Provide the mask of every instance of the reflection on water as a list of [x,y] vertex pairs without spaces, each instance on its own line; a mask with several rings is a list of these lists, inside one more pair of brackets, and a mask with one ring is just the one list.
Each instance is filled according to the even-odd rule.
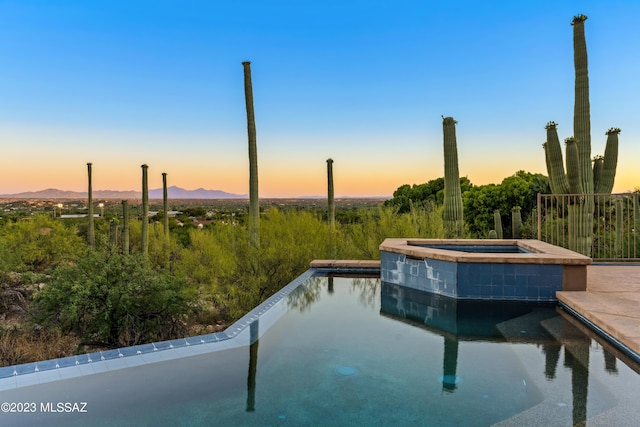
[[262,316],[249,325],[250,344],[214,352],[0,392],[0,401],[46,402],[63,396],[65,401],[89,402],[89,414],[3,414],[1,424],[16,426],[83,426],[230,425],[239,426],[270,425],[501,425],[629,425],[630,420],[640,420],[640,410],[636,401],[640,393],[640,380],[626,360],[586,333],[583,325],[551,306],[501,303],[491,305],[456,301],[387,284],[370,277],[347,278],[337,277],[315,277],[273,307],[272,316]]
[[[290,293],[287,297],[287,304],[289,308],[305,312],[313,305],[319,301],[322,295],[322,290],[326,286],[328,294],[334,294],[334,279],[335,275],[329,275],[326,277],[312,277]],[[358,293],[358,300],[361,305],[365,306],[372,307],[378,304],[378,291],[380,284],[379,276],[361,275],[350,279],[350,287],[354,292]]]
[[[545,357],[544,374],[547,380],[555,380],[561,352],[564,348],[564,367],[571,371],[572,411],[572,425],[585,425],[587,418],[587,407],[589,384],[589,363],[591,339],[565,318],[558,315],[555,305],[457,300],[433,294],[418,291],[383,281],[381,293],[381,313],[413,325],[425,328],[444,337],[442,390],[452,394],[457,388],[458,380],[456,374],[458,360],[458,345],[459,341],[476,340],[538,344]],[[603,349],[605,371],[615,375],[618,371],[615,355]]]

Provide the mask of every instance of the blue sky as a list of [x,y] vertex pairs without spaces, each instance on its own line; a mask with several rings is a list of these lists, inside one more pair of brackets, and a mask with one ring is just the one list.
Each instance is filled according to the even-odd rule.
[[141,163],[149,164],[150,187],[161,186],[161,173],[167,171],[170,185],[248,193],[248,168],[242,61],[252,61],[261,198],[326,194],[326,158],[334,158],[336,196],[388,196],[401,184],[422,183],[443,175],[441,114],[456,118],[460,172],[476,184],[496,183],[519,170],[546,173],[542,148],[547,121],[556,120],[561,138],[572,135],[573,85],[572,17],[580,12],[589,16],[586,27],[591,97],[592,154],[603,154],[607,128],[620,126],[620,155],[615,191],[627,191],[640,184],[635,164],[640,155],[638,115],[640,31],[636,27],[640,1],[492,1],[474,2],[396,1],[392,2],[360,1],[70,1],[0,0],[0,175],[0,194],[51,188],[85,190],[87,161],[93,163],[95,189],[139,189]]

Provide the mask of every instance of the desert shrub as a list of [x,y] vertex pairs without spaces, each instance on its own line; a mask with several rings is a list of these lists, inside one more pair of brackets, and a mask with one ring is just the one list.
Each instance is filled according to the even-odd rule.
[[7,366],[44,360],[64,357],[73,355],[79,343],[79,339],[73,335],[63,333],[58,329],[48,329],[11,326],[9,327],[0,328],[0,366]]
[[5,271],[13,271],[22,272],[27,271],[42,272],[52,270],[62,263],[74,260],[85,246],[83,239],[78,236],[74,228],[67,227],[59,220],[54,219],[47,215],[36,215],[18,221],[14,223],[6,223],[0,230],[0,270]]
[[444,234],[442,218],[442,207],[431,203],[426,203],[423,207],[413,208],[406,214],[398,214],[397,208],[384,206],[376,210],[363,210],[360,216],[361,220],[355,223],[342,226],[344,236],[341,253],[344,258],[360,259],[379,259],[379,245],[387,238],[399,237],[430,238],[442,238]]
[[107,347],[126,346],[178,337],[183,335],[186,327],[186,317],[192,308],[193,294],[189,292],[183,280],[167,273],[150,268],[148,261],[137,255],[123,255],[115,251],[102,251],[88,250],[75,264],[58,267],[54,272],[50,283],[37,293],[32,305],[33,320],[38,324],[48,327],[58,327],[61,331],[75,333],[84,343]]

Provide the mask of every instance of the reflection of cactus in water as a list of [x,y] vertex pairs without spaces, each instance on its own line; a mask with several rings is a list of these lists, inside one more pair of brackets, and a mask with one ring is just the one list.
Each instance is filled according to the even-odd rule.
[[567,139],[567,165],[566,176],[562,162],[562,154],[557,134],[556,124],[552,121],[547,124],[547,142],[543,144],[551,189],[553,194],[567,194],[571,193],[581,195],[571,199],[568,208],[569,220],[569,248],[588,256],[591,255],[593,237],[594,193],[610,193],[613,187],[617,162],[619,129],[613,128],[607,132],[608,137],[604,158],[595,158],[593,168],[591,163],[590,113],[589,94],[588,63],[584,27],[585,15],[577,15],[572,22],[573,30],[575,82],[574,117],[574,138]]
[[457,144],[455,126],[457,122],[451,117],[443,117],[444,155],[445,164],[444,201],[443,221],[447,238],[459,238],[463,237],[464,226],[463,219],[463,209],[458,165]]

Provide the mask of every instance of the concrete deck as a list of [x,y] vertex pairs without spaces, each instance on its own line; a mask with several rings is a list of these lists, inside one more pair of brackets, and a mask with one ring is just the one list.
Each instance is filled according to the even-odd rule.
[[592,265],[587,267],[587,291],[563,291],[557,292],[558,300],[634,352],[640,357],[640,266],[622,266]]

